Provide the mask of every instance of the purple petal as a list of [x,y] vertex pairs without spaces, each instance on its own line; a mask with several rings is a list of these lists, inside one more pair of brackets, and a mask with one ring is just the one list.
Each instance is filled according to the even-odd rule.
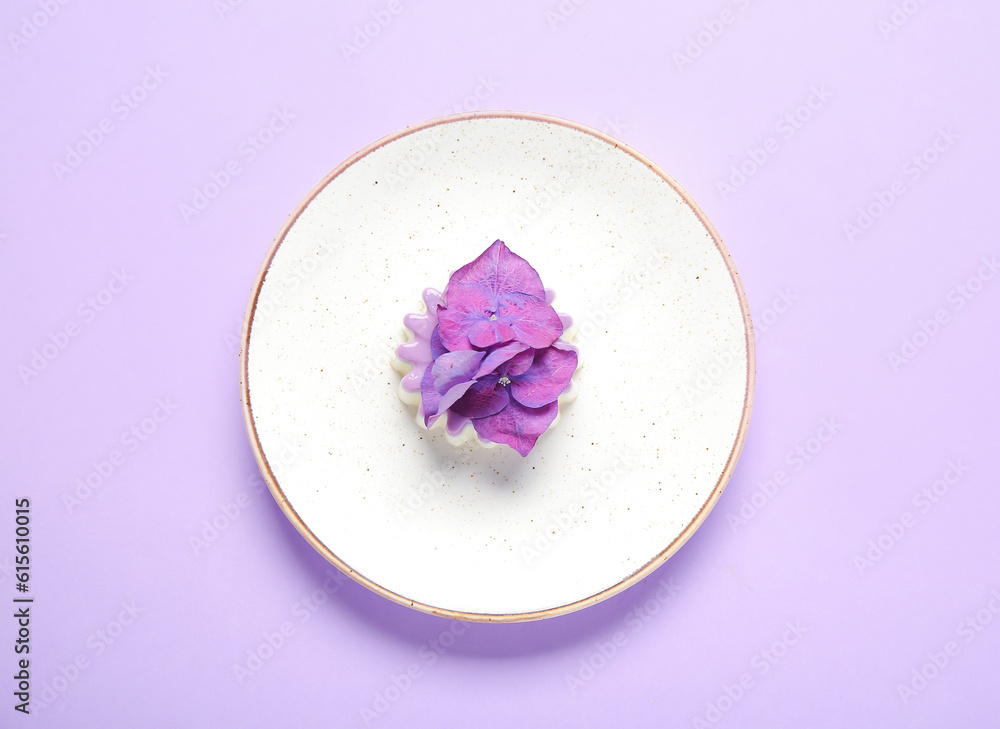
[[506,322],[513,331],[515,339],[536,349],[550,346],[563,332],[563,325],[556,311],[541,299],[520,295],[510,295],[502,298],[498,311],[498,321]]
[[510,398],[506,389],[497,385],[499,379],[499,375],[488,375],[472,384],[472,385],[464,395],[451,405],[451,410],[459,415],[470,418],[482,418],[496,414],[509,404]]
[[[439,325],[435,327],[430,336],[429,344],[432,360],[435,360],[443,354],[448,351],[442,341],[440,334]],[[439,307],[438,312],[438,316],[443,309]]]
[[467,393],[467,392],[476,382],[471,380],[460,383],[452,387],[442,396],[438,405],[438,413],[441,414],[453,407],[455,403]]
[[443,344],[449,351],[468,350],[475,348],[469,339],[469,331],[477,323],[488,320],[497,308],[496,300],[481,286],[449,286],[447,306],[438,310],[439,332]]
[[472,422],[470,419],[459,415],[450,410],[446,423],[446,432],[453,436],[459,436],[468,424]]
[[468,339],[473,346],[480,348],[486,348],[498,344],[506,343],[513,339],[515,335],[514,331],[508,323],[502,320],[483,319],[472,325],[468,331]]
[[529,349],[520,353],[511,359],[502,369],[502,373],[510,377],[516,377],[521,375],[527,371],[531,367],[536,351],[532,349]]
[[483,361],[476,375],[477,379],[496,370],[502,365],[516,355],[528,348],[528,345],[517,342],[512,342],[501,346],[489,352]]
[[567,388],[578,363],[578,357],[576,352],[550,347],[535,352],[534,360],[530,368],[511,382],[511,394],[516,401],[530,408],[536,408],[552,402]]
[[431,370],[435,389],[443,395],[456,385],[473,379],[485,355],[484,351],[462,350],[453,352],[447,352],[435,360]]
[[451,407],[476,382],[470,379],[452,386],[443,395],[435,388],[433,372],[431,367],[427,367],[421,385],[421,406],[423,410],[425,427],[431,427],[443,413]]
[[477,284],[484,287],[496,298],[502,294],[514,292],[520,292],[545,300],[545,291],[538,273],[530,265],[527,261],[509,250],[503,241],[497,240],[475,260],[459,269],[451,277],[445,294],[450,306],[452,302],[451,297],[455,287],[462,284]]
[[425,426],[429,428],[438,419],[438,409],[441,398],[441,396],[435,388],[432,374],[432,368],[428,366],[421,381],[421,409],[423,410]]
[[558,413],[558,405],[554,402],[539,408],[531,408],[523,406],[512,398],[506,408],[493,415],[472,420],[476,432],[483,438],[493,442],[507,444],[519,452],[522,456],[526,456],[534,446],[537,439],[550,425]]

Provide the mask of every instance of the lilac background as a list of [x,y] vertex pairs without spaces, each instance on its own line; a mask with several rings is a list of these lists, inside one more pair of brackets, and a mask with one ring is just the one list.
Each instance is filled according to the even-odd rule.
[[[996,4],[980,1],[798,3],[769,1],[445,3],[176,2],[157,5],[14,0],[0,11],[3,110],[0,114],[0,297],[0,439],[4,477],[0,543],[0,594],[13,598],[13,499],[31,497],[33,521],[33,718],[13,712],[13,619],[0,619],[0,725],[54,727],[362,726],[782,726],[995,727],[1000,647],[996,484],[1000,281],[979,279],[971,301],[957,292],[1000,248],[996,235],[998,143]],[[615,134],[665,167],[702,205],[733,253],[757,323],[758,369],[754,414],[740,463],[716,510],[685,547],[643,584],[585,611],[538,623],[472,626],[441,651],[432,643],[455,624],[398,606],[355,584],[327,581],[328,564],[295,532],[261,484],[243,426],[238,395],[237,336],[251,282],[270,241],[296,203],[334,166],[367,143],[408,124],[464,108],[530,109],[579,121]],[[186,220],[180,207],[234,158],[242,170],[204,210]],[[125,458],[89,497],[68,507],[63,498],[115,449]],[[106,116],[114,127],[76,168],[60,176],[53,167]],[[295,116],[251,162],[237,148],[271,119],[274,108]],[[903,192],[866,232],[846,231],[894,180]],[[176,409],[133,451],[121,434],[152,415],[160,398]],[[148,66],[166,73],[124,119],[115,100],[143,81]],[[38,373],[21,369],[70,322],[80,328]],[[889,361],[939,309],[947,318],[910,359]],[[342,52],[360,27],[384,10],[392,20],[355,55]],[[825,417],[839,429],[807,462],[785,457],[817,434]],[[761,148],[773,151],[740,188],[721,189],[733,172]],[[950,460],[964,472],[935,503],[913,498],[945,475]],[[98,313],[88,308],[117,270],[133,279]],[[239,516],[198,550],[192,544],[212,520],[235,507]],[[754,514],[745,505],[780,468],[788,477]],[[709,24],[719,33],[689,64],[679,57]],[[778,124],[810,99],[815,107],[797,128]],[[930,656],[951,642],[955,653],[936,674]],[[869,565],[858,563],[880,538],[890,549]],[[239,679],[251,650],[266,658]]]

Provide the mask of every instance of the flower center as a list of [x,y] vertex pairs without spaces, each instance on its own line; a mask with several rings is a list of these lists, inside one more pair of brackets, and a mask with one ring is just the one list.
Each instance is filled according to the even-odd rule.
[[512,382],[511,381],[507,375],[502,375],[499,381],[499,385],[504,386],[508,385]]
[[496,314],[494,312],[492,315],[491,313],[489,320],[491,321],[495,321],[497,318]]

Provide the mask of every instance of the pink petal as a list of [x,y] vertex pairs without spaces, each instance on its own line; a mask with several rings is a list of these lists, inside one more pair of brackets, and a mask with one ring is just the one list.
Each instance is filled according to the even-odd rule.
[[516,401],[530,408],[537,408],[557,400],[558,396],[567,388],[579,362],[576,352],[550,347],[535,352],[534,361],[529,369],[515,378],[512,373],[511,394]]
[[514,331],[508,323],[502,320],[485,319],[476,322],[468,329],[468,339],[473,346],[484,349],[491,346],[508,342],[514,338]]
[[[449,350],[447,350],[442,341],[440,334],[439,325],[437,325],[432,331],[429,341],[429,349],[432,360],[436,359]],[[439,314],[442,309],[438,309],[438,316]]]
[[[498,368],[516,355],[528,348],[528,345],[517,342],[510,342],[488,352],[487,356],[483,361],[476,375],[477,379],[497,370]],[[527,365],[530,366],[530,359]]]
[[563,332],[562,322],[554,308],[540,299],[527,296],[512,295],[501,298],[498,313],[498,320],[508,323],[516,340],[537,349],[550,346]]
[[485,355],[484,352],[469,350],[462,350],[453,352],[447,352],[436,359],[431,369],[434,387],[438,392],[443,395],[456,385],[473,379]]
[[534,446],[537,439],[550,425],[558,413],[558,405],[554,402],[539,408],[528,408],[511,399],[507,407],[493,415],[472,420],[476,432],[483,438],[493,442],[507,444],[519,452],[521,456],[526,456]]
[[440,402],[441,396],[434,386],[432,369],[429,365],[425,370],[424,375],[421,381],[421,402],[420,407],[423,412],[425,426],[429,428],[438,419],[438,407]]
[[509,361],[503,369],[502,373],[510,377],[516,377],[521,375],[527,371],[531,367],[533,360],[536,355],[536,350],[529,349],[518,354]]
[[432,367],[427,367],[421,385],[421,408],[423,412],[425,426],[431,427],[443,413],[449,409],[476,382],[471,379],[459,382],[447,389],[444,394],[440,393],[435,385],[435,380]]
[[459,415],[470,418],[481,418],[493,415],[508,405],[510,398],[506,388],[498,386],[499,375],[488,375],[476,382],[451,406],[451,410]]
[[527,261],[509,250],[503,241],[497,240],[475,260],[455,272],[450,278],[446,296],[450,307],[453,287],[462,284],[478,284],[484,287],[493,295],[494,299],[502,294],[513,292],[520,292],[545,300],[545,291],[538,273]]
[[453,407],[456,402],[465,395],[470,388],[477,383],[472,380],[459,383],[452,387],[442,396],[438,405],[438,413],[441,414]]
[[496,308],[496,300],[482,286],[449,286],[447,306],[438,310],[439,333],[444,346],[451,351],[475,349],[469,338],[469,332],[473,326],[480,322],[488,320]]

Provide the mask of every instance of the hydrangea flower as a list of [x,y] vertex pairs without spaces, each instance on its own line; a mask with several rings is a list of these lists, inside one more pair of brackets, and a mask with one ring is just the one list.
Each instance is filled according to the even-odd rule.
[[478,435],[485,440],[506,444],[525,457],[558,414],[558,398],[569,386],[579,360],[573,347],[560,339],[565,326],[546,298],[546,292],[536,271],[522,258],[510,251],[503,241],[497,240],[480,257],[452,274],[443,301],[436,306],[437,323],[429,338],[430,358],[419,384],[425,426],[429,427],[446,412],[470,419]]
[[535,348],[548,347],[562,334],[563,328],[557,313],[545,300],[545,291],[539,275],[524,259],[510,251],[503,241],[498,240],[474,261],[461,268],[452,275],[445,293],[447,307],[439,313],[440,339],[449,351],[487,348],[493,345],[516,341]]

